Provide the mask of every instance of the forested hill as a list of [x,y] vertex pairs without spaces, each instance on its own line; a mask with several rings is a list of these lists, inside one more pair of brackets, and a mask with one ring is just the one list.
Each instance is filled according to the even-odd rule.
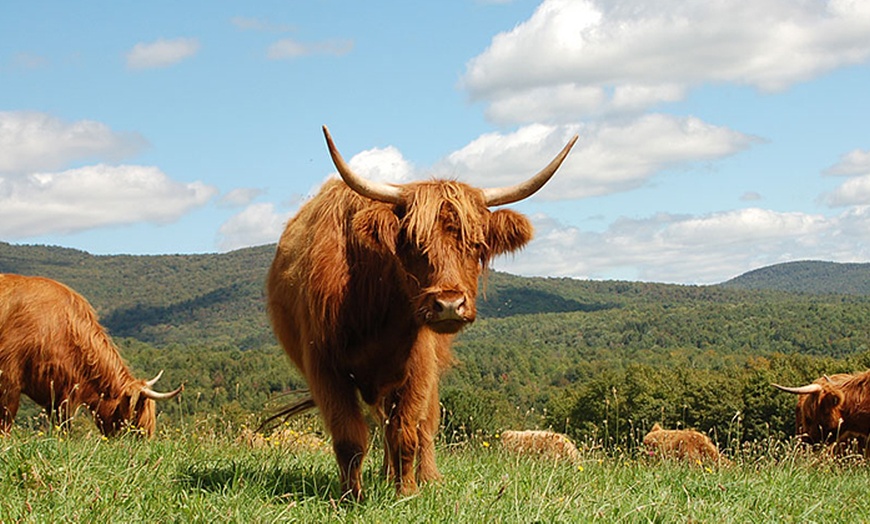
[[[770,387],[770,383],[803,384],[823,375],[870,368],[870,298],[862,265],[802,263],[765,268],[721,285],[697,286],[617,281],[594,281],[563,278],[526,278],[491,271],[478,301],[478,321],[458,335],[454,347],[456,364],[443,380],[442,398],[446,436],[523,425],[566,427],[576,439],[615,422],[623,428],[638,422],[648,428],[655,420],[672,427],[681,424],[727,434],[739,414],[744,439],[761,438],[773,431],[787,435],[793,429],[793,398]],[[272,394],[304,386],[275,342],[265,311],[264,280],[276,246],[268,245],[219,254],[140,256],[97,256],[69,248],[0,244],[0,272],[48,276],[72,286],[92,303],[135,372],[148,376],[163,368],[167,385],[185,381],[188,404],[162,406],[171,417],[180,417],[185,410],[220,412],[222,419],[260,411]],[[547,421],[524,414],[546,412]],[[798,281],[801,293],[786,292]]]
[[[123,255],[99,256],[73,249],[45,246],[14,245],[0,242],[0,272],[48,276],[65,283],[84,295],[97,309],[103,322],[114,336],[133,338],[160,346],[172,343],[238,347],[244,349],[274,344],[264,305],[264,280],[276,247],[272,244],[218,254],[139,256]],[[809,292],[870,294],[870,264],[837,264],[818,262],[800,262],[769,267],[754,271],[719,286],[689,286],[619,281],[590,281],[565,278],[526,278],[492,271],[485,280],[478,306],[480,319],[496,319],[527,315],[605,312],[639,307],[739,303],[755,300],[759,292],[769,300],[778,292],[763,289]]]
[[0,242],[0,272],[46,276],[65,283],[86,297],[98,311],[102,322],[114,336],[130,337],[156,344],[197,342],[206,345],[233,345],[245,348],[273,342],[264,309],[263,292],[265,275],[274,254],[275,245],[259,246],[221,254],[139,256],[123,255],[98,256],[77,250],[57,247],[16,245]]
[[722,284],[725,287],[740,289],[770,289],[796,293],[825,294],[870,295],[870,263],[841,263],[818,261],[797,261],[768,266],[748,272]]

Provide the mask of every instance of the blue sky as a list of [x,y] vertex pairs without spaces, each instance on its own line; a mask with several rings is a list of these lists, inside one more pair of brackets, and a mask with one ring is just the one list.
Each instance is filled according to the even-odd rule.
[[0,240],[13,243],[61,245],[103,255],[219,252],[276,241],[286,221],[333,171],[319,127],[326,123],[351,167],[374,179],[396,182],[440,176],[489,187],[514,183],[539,170],[575,132],[581,137],[562,169],[536,196],[512,207],[531,216],[537,237],[522,253],[496,260],[494,268],[517,274],[700,284],[716,283],[761,266],[797,259],[870,262],[870,1],[777,0],[694,2],[635,0],[454,1],[431,3],[309,1],[227,2],[33,2],[0,3]]

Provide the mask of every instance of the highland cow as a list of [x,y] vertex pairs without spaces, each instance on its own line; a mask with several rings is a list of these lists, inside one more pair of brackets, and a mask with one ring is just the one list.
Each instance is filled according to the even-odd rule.
[[155,429],[155,401],[173,398],[182,391],[182,386],[169,393],[158,393],[151,389],[160,376],[148,381],[135,378],[122,360],[115,346],[104,329],[98,322],[96,313],[86,299],[65,285],[46,278],[5,274],[0,274],[0,432],[8,432],[18,412],[21,394],[25,394],[56,417],[60,424],[67,422],[81,404],[87,406],[93,414],[97,425],[104,435],[115,435],[128,423],[150,437]]
[[820,377],[812,383],[798,387],[787,387],[776,384],[772,385],[783,391],[798,395],[796,410],[796,434],[803,442],[811,444],[831,444],[835,446],[854,441],[863,449],[867,448],[870,431],[870,375],[869,371],[853,374],[838,374]]
[[581,454],[574,444],[566,435],[552,431],[534,430],[517,431],[513,430],[506,430],[501,433],[500,438],[503,449],[509,452],[523,455],[534,456],[556,460],[567,460],[578,465],[581,460]]
[[656,422],[648,433],[643,439],[643,444],[651,454],[662,457],[673,458],[695,462],[707,461],[718,462],[722,460],[716,446],[707,435],[693,430],[665,430]]
[[280,239],[267,280],[268,308],[274,332],[286,353],[308,382],[310,397],[277,414],[287,416],[316,405],[331,435],[343,491],[358,499],[362,493],[361,465],[368,449],[369,429],[362,412],[359,398],[384,418],[386,475],[393,478],[398,494],[415,493],[419,483],[439,478],[434,452],[434,440],[439,424],[438,378],[452,360],[450,348],[453,335],[475,320],[478,279],[493,257],[518,250],[530,241],[533,231],[528,218],[508,209],[492,211],[488,208],[508,204],[527,198],[543,186],[558,169],[576,140],[576,135],[547,167],[525,182],[508,188],[480,189],[456,181],[434,180],[395,185],[368,181],[352,171],[338,152],[327,129],[323,128],[328,150],[342,180],[331,180],[290,219]]

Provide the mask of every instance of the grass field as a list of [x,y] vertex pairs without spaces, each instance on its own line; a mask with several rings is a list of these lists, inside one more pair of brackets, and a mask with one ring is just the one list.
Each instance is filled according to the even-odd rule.
[[580,465],[511,455],[500,449],[497,438],[479,437],[460,445],[438,447],[439,461],[444,480],[424,487],[417,496],[397,498],[391,486],[379,478],[380,452],[375,449],[367,458],[364,476],[366,499],[360,503],[339,500],[336,465],[330,452],[313,438],[302,445],[261,439],[256,447],[239,439],[239,429],[222,428],[214,421],[182,428],[163,427],[152,441],[129,435],[107,440],[83,424],[68,433],[16,427],[10,435],[0,438],[0,522],[165,522],[395,522],[408,523],[453,522],[861,522],[870,521],[870,469],[861,457],[832,458],[782,442],[764,442],[724,450],[734,461],[730,466],[691,465],[651,459],[639,451],[587,450]]

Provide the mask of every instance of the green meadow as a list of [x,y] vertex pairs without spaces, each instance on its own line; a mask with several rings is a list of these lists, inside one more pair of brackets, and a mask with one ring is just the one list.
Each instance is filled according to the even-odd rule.
[[579,464],[509,453],[500,447],[497,434],[476,436],[464,442],[438,445],[438,458],[444,480],[424,486],[417,495],[398,499],[391,485],[380,478],[380,447],[374,444],[364,468],[365,499],[361,502],[342,499],[338,486],[338,471],[328,446],[321,440],[315,417],[293,423],[298,440],[256,435],[255,441],[241,437],[251,431],[212,420],[161,428],[151,441],[132,434],[106,440],[81,420],[69,431],[16,427],[10,435],[0,438],[0,522],[369,522],[373,523],[402,522],[608,522],[860,522],[870,520],[870,470],[861,457],[837,457],[778,440],[743,443],[722,449],[731,462],[727,465],[685,463],[651,458],[639,445],[627,450],[585,442],[580,446],[583,458]]

